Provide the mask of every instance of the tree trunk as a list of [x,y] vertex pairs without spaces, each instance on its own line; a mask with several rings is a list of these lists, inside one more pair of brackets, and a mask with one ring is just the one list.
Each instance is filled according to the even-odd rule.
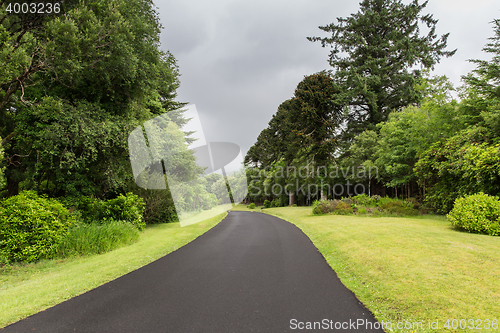
[[323,190],[321,190],[321,201],[323,201],[327,200],[327,195],[325,191]]
[[10,176],[7,176],[7,197],[11,197],[15,195],[19,194],[19,181],[14,179]]
[[289,204],[291,207],[294,203],[295,195],[296,194],[290,191],[289,194]]

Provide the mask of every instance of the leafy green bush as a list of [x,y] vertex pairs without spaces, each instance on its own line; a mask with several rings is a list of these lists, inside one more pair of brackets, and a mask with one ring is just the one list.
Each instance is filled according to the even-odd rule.
[[144,221],[147,224],[154,224],[174,222],[179,222],[174,203],[168,191],[160,190],[148,190],[149,193],[146,195],[141,195],[145,203],[145,207],[143,215]]
[[250,203],[252,204],[249,204],[248,208],[253,209],[255,209],[256,208],[255,203]]
[[471,195],[456,199],[453,208],[447,217],[452,226],[473,233],[479,233],[491,235],[500,235],[500,202],[498,197],[485,194],[481,192],[476,194]]
[[340,201],[337,205],[335,209],[334,213],[342,215],[345,215],[353,213],[353,209],[350,204],[347,203],[343,201]]
[[265,208],[269,208],[271,207],[271,203],[270,201],[266,199],[263,204]]
[[353,202],[358,205],[367,206],[371,205],[372,204],[372,200],[369,196],[365,194],[360,194],[362,195],[359,195],[352,197]]
[[270,206],[273,207],[281,207],[281,200],[280,198],[276,198],[274,199],[273,199]]
[[407,216],[418,215],[418,210],[414,209],[413,207],[413,203],[408,201],[404,201],[396,199],[392,199],[388,200],[384,200],[386,201],[380,205],[380,208],[385,212],[403,216]]
[[391,199],[390,201],[387,201],[381,204],[380,207],[384,210],[390,212],[394,212],[398,209],[403,208],[403,202],[398,200]]
[[69,227],[73,222],[67,210],[59,201],[41,196],[32,191],[26,191],[4,200],[0,202],[0,252],[10,261],[18,261],[33,262],[42,258],[50,257],[54,249],[66,235]]
[[140,230],[144,229],[146,224],[143,218],[143,214],[145,210],[144,200],[137,195],[131,193],[127,193],[126,197],[121,194],[116,198],[106,201],[102,201],[96,198],[84,196],[77,198],[67,200],[67,205],[73,205],[80,212],[82,220],[87,224],[98,223],[102,224],[109,220],[122,221],[128,222],[130,223]]
[[120,221],[109,221],[105,224],[81,224],[70,228],[69,232],[62,240],[55,251],[55,257],[66,257],[82,255],[99,254],[107,252],[124,245],[130,244],[138,240],[139,236],[138,230],[132,224]]
[[347,198],[342,198],[341,201],[349,205],[352,205],[354,203],[352,199],[349,197]]
[[338,200],[324,200],[322,201],[315,201],[313,204],[313,208],[312,213],[316,215],[320,214],[324,214],[334,212],[339,202]]
[[128,222],[135,226],[137,229],[142,230],[147,226],[143,220],[144,205],[144,201],[138,196],[132,193],[127,193],[126,197],[121,194],[116,198],[108,200],[104,203],[105,211],[105,218],[110,218],[114,220]]

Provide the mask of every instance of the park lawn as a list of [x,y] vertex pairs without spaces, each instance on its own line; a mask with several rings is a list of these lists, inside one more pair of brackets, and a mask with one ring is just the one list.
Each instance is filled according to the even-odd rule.
[[178,223],[161,224],[148,226],[140,235],[139,241],[131,245],[122,247],[104,254],[72,258],[61,260],[45,260],[33,264],[17,265],[0,268],[0,328],[69,299],[117,278],[143,266],[178,249],[201,235],[221,221],[228,213],[224,213],[199,223],[183,227]]
[[[444,326],[449,318],[450,331],[462,332],[471,331],[500,331],[487,329],[487,318],[492,325],[494,320],[500,321],[500,237],[466,233],[452,229],[445,217],[435,216],[403,217],[370,217],[333,215],[311,216],[311,207],[262,209],[262,211],[282,218],[296,225],[310,238],[342,281],[379,320],[393,324],[393,331],[416,332],[449,331]],[[466,329],[454,329],[461,319],[474,320],[475,329],[471,329],[471,321],[462,322]],[[398,322],[407,323],[415,329],[398,330],[395,326]],[[439,322],[439,330],[428,329],[429,321],[435,322]],[[416,325],[422,321],[422,329]],[[245,207],[238,206],[242,210],[249,210]],[[259,207],[253,211],[261,211]]]

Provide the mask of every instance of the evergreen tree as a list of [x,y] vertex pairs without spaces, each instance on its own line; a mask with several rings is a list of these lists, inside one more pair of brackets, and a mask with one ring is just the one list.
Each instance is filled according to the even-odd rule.
[[[427,6],[427,1],[422,4],[415,0],[406,6],[401,0],[363,0],[360,4],[360,11],[346,18],[338,18],[338,24],[332,23],[318,28],[331,34],[331,37],[307,37],[312,42],[320,41],[323,47],[330,45],[332,49],[328,62],[335,70],[335,78],[349,106],[348,123],[346,139],[351,139],[355,135],[367,129],[376,130],[376,124],[386,120],[390,112],[411,104],[418,104],[421,98],[414,86],[421,74],[421,70],[411,68],[419,65],[425,68],[432,68],[444,56],[452,56],[456,51],[446,51],[448,33],[438,38],[435,32],[437,21],[431,14],[421,15],[422,10]],[[419,23],[425,24],[429,31],[421,36]]]

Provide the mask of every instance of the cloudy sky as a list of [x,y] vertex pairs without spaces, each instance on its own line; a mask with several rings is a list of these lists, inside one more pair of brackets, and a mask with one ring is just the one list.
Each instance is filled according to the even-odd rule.
[[[181,75],[181,86],[178,92],[178,100],[196,105],[207,141],[229,141],[240,145],[244,154],[255,141],[261,130],[265,128],[281,102],[292,97],[295,87],[306,76],[331,67],[327,63],[329,50],[307,40],[308,36],[328,36],[317,27],[335,22],[337,17],[346,17],[358,11],[360,1],[330,0],[154,0],[164,28],[161,37],[162,49],[171,51],[177,60]],[[497,0],[431,0],[423,13],[432,13],[439,21],[437,27],[438,36],[449,32],[448,49],[458,49],[454,57],[442,59],[433,73],[448,76],[456,86],[460,84],[460,77],[474,68],[467,59],[489,59],[490,57],[481,50],[493,34],[492,20],[500,17],[500,5]]]

